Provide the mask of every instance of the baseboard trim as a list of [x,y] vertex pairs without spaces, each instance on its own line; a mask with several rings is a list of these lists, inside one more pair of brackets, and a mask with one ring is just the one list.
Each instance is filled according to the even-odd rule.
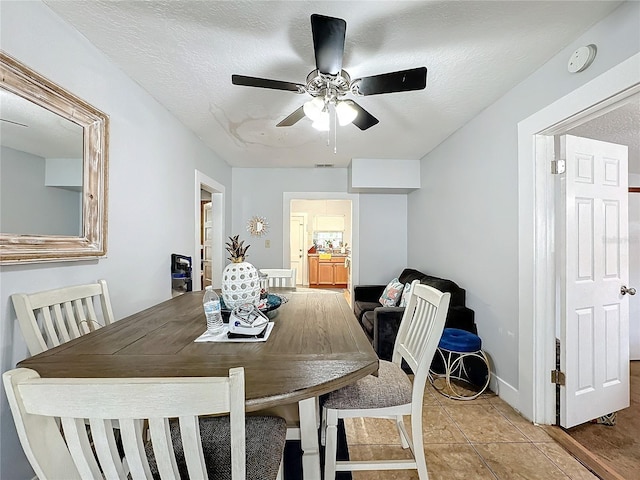
[[515,409],[519,411],[519,391],[511,385],[503,380],[499,377],[492,373],[491,376],[489,388],[495,393],[503,400]]
[[547,433],[551,437],[582,464],[596,475],[603,480],[626,480],[619,474],[613,469],[609,463],[587,449],[579,443],[560,427],[556,426],[544,425],[542,427]]

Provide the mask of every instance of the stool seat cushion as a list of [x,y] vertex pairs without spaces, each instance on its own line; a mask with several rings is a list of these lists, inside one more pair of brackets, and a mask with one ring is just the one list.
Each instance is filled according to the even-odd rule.
[[438,347],[445,350],[456,352],[475,352],[481,350],[482,344],[480,337],[470,332],[464,330],[453,328],[445,328],[439,343]]

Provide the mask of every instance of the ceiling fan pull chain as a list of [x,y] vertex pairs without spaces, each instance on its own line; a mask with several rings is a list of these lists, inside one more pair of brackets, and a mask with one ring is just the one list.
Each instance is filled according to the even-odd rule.
[[338,127],[337,118],[337,113],[335,107],[333,108],[334,118],[334,152],[333,152],[335,156],[337,153],[337,125]]

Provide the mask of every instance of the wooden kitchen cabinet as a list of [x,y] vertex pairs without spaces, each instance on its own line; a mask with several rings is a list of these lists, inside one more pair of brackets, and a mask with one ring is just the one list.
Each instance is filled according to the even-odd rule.
[[334,277],[334,265],[335,264],[321,260],[320,259],[318,267],[318,285],[332,286],[335,284]]
[[346,287],[348,280],[349,271],[344,265],[344,258],[341,258],[341,263],[334,264],[334,281],[336,285],[343,285]]
[[308,256],[309,274],[309,287],[347,287],[349,270],[344,267],[344,256],[338,256],[328,259],[321,259],[317,256]]
[[309,285],[318,285],[318,270],[319,260],[317,256],[308,256],[308,265]]

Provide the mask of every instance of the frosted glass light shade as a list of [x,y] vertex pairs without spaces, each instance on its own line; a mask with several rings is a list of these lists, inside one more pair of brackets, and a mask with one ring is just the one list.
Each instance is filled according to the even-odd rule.
[[307,102],[303,106],[303,110],[306,116],[313,121],[317,120],[317,119],[321,114],[325,106],[324,101],[322,98],[317,97]]
[[328,110],[320,113],[320,115],[316,118],[312,124],[312,127],[320,131],[329,131],[330,127],[330,119]]
[[350,102],[346,101],[341,101],[337,103],[335,108],[338,119],[338,123],[342,126],[348,125],[357,117],[358,111],[354,108]]

